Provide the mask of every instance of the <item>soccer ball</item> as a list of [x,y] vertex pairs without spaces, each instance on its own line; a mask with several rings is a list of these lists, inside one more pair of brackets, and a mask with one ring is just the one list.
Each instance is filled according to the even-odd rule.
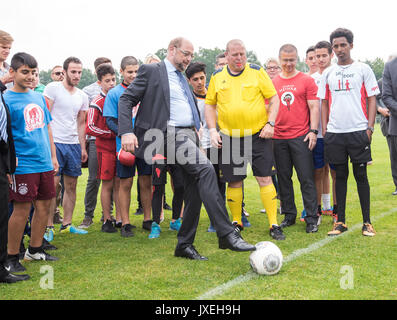
[[251,253],[250,258],[250,264],[254,272],[255,272],[261,275],[273,275],[278,273],[282,266],[283,256],[281,250],[273,243],[269,241],[264,241],[256,244],[256,250]]

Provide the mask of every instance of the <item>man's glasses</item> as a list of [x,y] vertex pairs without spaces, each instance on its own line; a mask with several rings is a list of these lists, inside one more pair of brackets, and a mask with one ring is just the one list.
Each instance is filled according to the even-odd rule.
[[63,75],[63,72],[54,72],[53,74],[57,76]]
[[191,53],[187,51],[185,51],[177,47],[174,48],[178,49],[185,57],[191,57],[193,59],[194,57],[194,53]]
[[281,68],[278,66],[273,66],[271,67],[266,67],[266,70],[277,70]]

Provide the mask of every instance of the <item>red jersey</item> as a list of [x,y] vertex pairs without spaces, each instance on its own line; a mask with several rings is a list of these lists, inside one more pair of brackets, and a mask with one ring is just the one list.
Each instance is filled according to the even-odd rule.
[[292,139],[307,134],[310,129],[310,112],[307,100],[318,100],[317,95],[317,85],[312,77],[301,72],[292,78],[286,79],[280,77],[280,74],[273,79],[273,82],[280,99],[280,108],[275,122],[274,139]]
[[105,116],[104,118],[102,114],[106,96],[101,92],[98,96],[93,99],[90,105],[87,116],[86,129],[86,133],[91,136],[96,136],[96,142],[97,152],[110,152],[114,154],[116,153],[116,137],[114,133],[107,127]]

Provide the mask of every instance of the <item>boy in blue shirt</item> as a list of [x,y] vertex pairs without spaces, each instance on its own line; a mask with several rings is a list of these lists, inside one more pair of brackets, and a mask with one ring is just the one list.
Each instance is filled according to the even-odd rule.
[[43,96],[39,93],[35,92],[30,89],[37,73],[37,63],[34,57],[26,53],[18,53],[12,58],[10,72],[14,79],[14,86],[4,94],[4,98],[10,110],[12,131],[14,139],[17,160],[17,166],[13,183],[10,187],[10,199],[14,204],[14,210],[9,220],[8,241],[8,255],[6,266],[12,272],[24,271],[25,269],[19,262],[19,249],[21,240],[31,207],[33,202],[35,209],[32,221],[30,244],[24,255],[24,261],[41,260],[54,261],[59,259],[46,253],[41,246],[46,228],[51,200],[55,197],[54,176],[58,170],[58,164],[50,124],[52,119]]

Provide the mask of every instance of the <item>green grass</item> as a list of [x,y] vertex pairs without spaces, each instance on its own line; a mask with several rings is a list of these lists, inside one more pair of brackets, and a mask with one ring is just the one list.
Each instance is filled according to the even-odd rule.
[[[138,226],[135,237],[124,239],[118,234],[105,234],[100,231],[100,218],[101,210],[99,200],[95,215],[94,224],[87,235],[57,234],[53,243],[60,248],[52,253],[61,259],[52,263],[40,262],[24,263],[32,280],[10,285],[0,285],[0,300],[21,299],[65,299],[139,299],[168,300],[195,299],[210,290],[249,272],[249,254],[218,250],[216,234],[206,232],[209,220],[203,208],[195,243],[199,252],[210,259],[206,262],[198,262],[173,257],[173,253],[176,243],[176,233],[167,229],[172,213],[166,210],[166,220],[161,224],[163,231],[160,239],[148,240],[148,233],[141,228],[142,216],[132,215],[136,208],[136,189],[134,180],[131,211],[132,223]],[[279,274],[275,276],[254,277],[213,297],[224,300],[241,299],[245,300],[258,299],[388,299],[395,300],[397,296],[397,273],[396,269],[397,253],[397,212],[378,220],[374,225],[377,235],[373,238],[362,237],[360,230],[355,231],[284,265]],[[396,207],[396,199],[390,194],[394,190],[390,170],[390,165],[386,141],[377,126],[373,141],[372,152],[374,162],[368,169],[371,191],[371,216],[375,217]],[[245,200],[248,211],[251,215],[249,219],[253,226],[242,231],[244,238],[252,243],[269,240],[267,216],[259,212],[262,206],[256,181],[251,175],[245,182]],[[285,257],[295,251],[325,238],[332,226],[331,217],[325,217],[318,233],[309,235],[305,233],[305,224],[299,221],[285,231],[287,240],[277,243]],[[347,211],[347,225],[351,226],[362,222],[361,213],[354,179],[351,171],[348,188]],[[83,202],[87,175],[86,169],[79,180],[77,203],[74,216],[74,224],[79,225],[83,218],[84,206]],[[40,273],[40,268],[48,264],[54,268],[54,290],[45,290],[40,287],[40,279],[45,275]],[[340,280],[345,275],[339,272],[343,266],[351,266],[354,277],[354,288],[345,290],[340,287]],[[297,209],[302,210],[302,202],[296,175],[294,175]],[[168,183],[167,188],[167,201],[171,202],[172,192]]]

